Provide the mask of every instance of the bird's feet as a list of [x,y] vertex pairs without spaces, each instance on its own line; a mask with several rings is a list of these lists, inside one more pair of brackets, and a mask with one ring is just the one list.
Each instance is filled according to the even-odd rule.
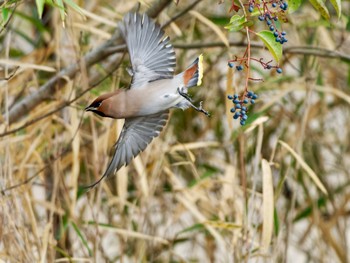
[[208,111],[204,110],[202,104],[203,106],[203,101],[200,102],[199,107],[198,107],[194,105],[193,105],[192,101],[193,101],[192,99],[187,93],[183,92],[183,87],[177,89],[178,93],[188,101],[189,105],[197,111],[200,112],[204,113],[205,115],[209,117],[210,115],[210,113]]
[[178,93],[188,101],[192,103],[193,101],[191,97],[190,98],[189,94],[183,91],[184,89],[184,87],[178,87],[177,89]]
[[205,114],[206,116],[210,117],[210,113],[207,111],[203,109],[202,104],[203,106],[203,101],[200,101],[199,107],[195,107],[193,104],[192,106],[194,109]]

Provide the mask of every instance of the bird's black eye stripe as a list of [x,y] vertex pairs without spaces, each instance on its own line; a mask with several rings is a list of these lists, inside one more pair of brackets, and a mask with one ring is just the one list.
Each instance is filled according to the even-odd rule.
[[101,101],[97,101],[93,103],[92,102],[91,107],[98,108],[101,104],[102,102]]

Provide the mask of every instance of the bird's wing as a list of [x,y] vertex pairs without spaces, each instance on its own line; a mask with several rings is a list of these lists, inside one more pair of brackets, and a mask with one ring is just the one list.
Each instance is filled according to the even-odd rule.
[[142,88],[149,82],[154,80],[168,78],[173,78],[176,62],[176,58],[174,48],[169,42],[169,37],[164,37],[164,32],[159,25],[154,22],[145,14],[142,16],[136,13],[128,13],[119,25],[122,34],[126,43],[128,50],[132,66],[132,73],[133,77],[131,85],[131,88]]
[[89,189],[97,185],[104,178],[114,174],[117,171],[123,166],[129,164],[133,158],[146,148],[148,144],[152,141],[152,139],[158,136],[167,122],[169,115],[169,110],[167,110],[162,112],[147,116],[130,118],[126,119],[122,130],[119,138],[114,147],[115,152],[113,158],[109,164],[107,169],[103,175],[99,180],[92,184],[83,188]]

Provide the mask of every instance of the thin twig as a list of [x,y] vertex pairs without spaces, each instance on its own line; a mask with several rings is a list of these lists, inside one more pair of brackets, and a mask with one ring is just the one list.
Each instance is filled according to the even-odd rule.
[[[293,46],[284,48],[283,53],[288,54],[307,55],[321,57],[339,59],[343,60],[350,63],[350,55],[337,51],[314,46]],[[225,44],[221,42],[212,42],[206,43],[200,42],[202,43],[181,44],[177,43],[173,44],[174,48],[181,49],[193,49],[210,48],[214,48],[225,47]],[[246,47],[247,43],[244,41],[229,41],[230,46],[239,47]],[[251,48],[266,48],[262,43],[255,42],[251,42]]]
[[164,24],[161,27],[162,29],[166,27],[187,13],[191,10],[198,4],[203,0],[197,0],[194,2],[186,8],[177,14]]

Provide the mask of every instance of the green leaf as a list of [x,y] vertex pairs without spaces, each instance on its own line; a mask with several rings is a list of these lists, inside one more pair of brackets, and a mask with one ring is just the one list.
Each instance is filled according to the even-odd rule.
[[176,234],[178,235],[188,232],[196,231],[200,231],[205,230],[205,228],[204,224],[200,223],[196,223],[198,224],[195,224],[189,227],[184,229],[178,233]]
[[330,0],[330,1],[337,13],[338,17],[338,20],[341,16],[341,0]]
[[278,236],[280,227],[279,219],[278,214],[276,208],[274,210],[274,230],[275,236]]
[[[314,208],[314,206],[308,206],[303,210],[299,212],[293,220],[295,222],[299,221],[308,217],[311,215]],[[317,208],[319,209],[325,206],[328,200],[323,197],[322,197],[317,200]]]
[[227,17],[225,16],[208,16],[210,17],[206,17],[215,24],[219,26],[225,27],[223,26],[227,25]]
[[42,17],[44,7],[45,3],[45,0],[36,0],[36,4],[39,18],[41,19]]
[[298,10],[301,5],[302,1],[303,0],[288,0],[288,13],[292,13]]
[[321,0],[309,0],[309,1],[314,7],[314,8],[318,10],[324,19],[325,18],[327,20],[331,19],[330,18],[329,12],[326,6],[325,7],[325,3]]
[[243,16],[236,15],[232,16],[228,25],[224,27],[230,31],[236,31],[234,32],[241,30],[246,25],[244,25],[246,21],[244,16]]
[[79,237],[83,244],[87,249],[90,257],[91,255],[92,257],[92,251],[89,246],[87,241],[84,236],[83,236],[81,232],[77,226],[74,222],[71,222],[71,224]]
[[60,224],[58,229],[55,234],[55,238],[56,240],[60,240],[61,239],[63,235],[66,231],[69,225],[69,219],[67,214],[64,214],[63,218],[62,219],[62,223]]
[[5,24],[8,18],[9,12],[10,11],[6,8],[2,8],[2,15],[3,21]]
[[280,43],[276,42],[275,38],[272,32],[270,31],[262,31],[258,33],[257,32],[258,37],[263,41],[265,45],[278,63],[282,57],[282,46]]

